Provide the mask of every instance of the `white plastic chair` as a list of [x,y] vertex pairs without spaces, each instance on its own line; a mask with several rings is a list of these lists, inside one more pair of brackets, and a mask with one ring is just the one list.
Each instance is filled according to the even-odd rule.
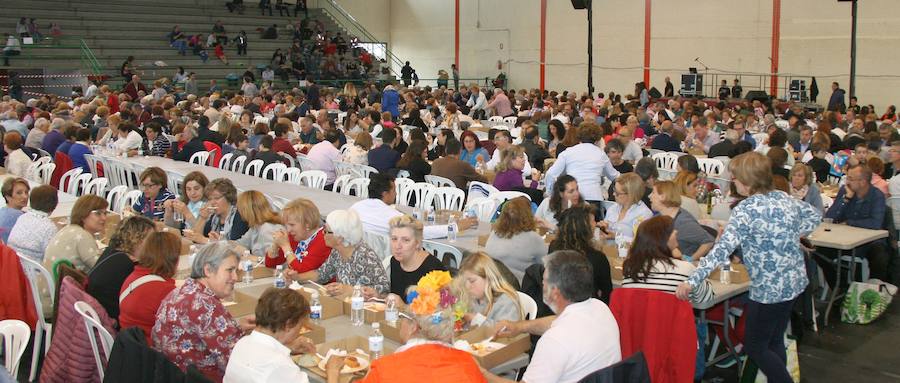
[[248,163],[244,169],[245,174],[254,176],[259,177],[261,176],[262,168],[264,164],[263,160],[256,159],[258,160],[253,160]]
[[98,177],[97,165],[98,159],[94,155],[90,154],[85,154],[84,157],[94,178]]
[[350,180],[342,190],[342,194],[351,195],[351,192],[355,190],[355,196],[363,198],[368,198],[368,187],[370,180],[367,178],[355,178]]
[[218,167],[218,168],[228,170],[230,170],[231,161],[234,155],[233,153],[228,153],[223,155],[219,162]]
[[[31,373],[28,381],[35,381],[37,370],[37,365],[40,355],[49,351],[51,342],[52,324],[48,322],[44,316],[41,292],[39,280],[43,279],[43,286],[54,286],[54,282],[50,273],[39,263],[25,256],[19,255],[19,259],[25,273],[29,281],[33,300],[36,310],[38,320],[36,326],[35,335],[33,339],[33,344]],[[49,294],[49,306],[52,307],[54,299],[53,294]],[[45,346],[42,351],[40,345],[44,337],[46,337]]]
[[411,192],[411,187],[416,183],[412,179],[406,178],[396,178],[394,182],[395,182],[396,194],[396,198],[395,203],[399,205],[408,205],[410,190]]
[[424,175],[425,182],[435,185],[437,187],[456,187],[455,183],[450,179],[443,177],[432,175]]
[[78,176],[83,172],[82,167],[76,167],[69,170],[61,175],[59,183],[60,191],[73,195],[78,194],[73,190],[73,185]]
[[230,165],[231,166],[230,170],[234,172],[241,173],[243,173],[245,164],[248,158],[247,156],[238,156],[240,157],[233,158]]
[[301,184],[306,187],[324,190],[326,183],[327,179],[327,175],[324,171],[316,170],[310,170],[299,173],[298,177]]
[[301,182],[299,177],[302,171],[298,168],[292,167],[293,168],[288,168],[283,172],[281,181],[299,186],[302,186],[302,182]]
[[106,193],[106,189],[109,182],[107,178],[103,177],[99,177],[91,180],[85,185],[82,195],[89,194],[98,195],[96,196],[104,197]]
[[491,116],[488,120],[488,121],[498,123],[502,123],[503,121],[503,117],[501,116]]
[[677,157],[679,155],[674,152],[662,152],[653,155],[652,157],[656,162],[657,168],[661,170],[676,171]]
[[194,163],[200,165],[206,165],[208,160],[210,156],[210,152],[204,151],[198,151],[191,156],[189,160],[190,163]]
[[514,127],[518,120],[518,117],[516,116],[510,116],[512,117],[507,117],[503,119],[503,123],[508,126],[513,127]]
[[121,200],[119,204],[117,213],[121,214],[126,207],[130,207],[137,203],[143,195],[143,192],[139,190],[132,190],[127,192],[123,195]]
[[373,167],[365,165],[358,164],[354,164],[353,167],[358,176],[365,178],[369,178],[371,174],[378,173],[378,170]]
[[120,185],[112,188],[106,196],[108,204],[108,209],[117,213],[121,214],[122,208],[120,204],[123,200],[124,195],[128,192],[128,187],[124,185]]
[[275,180],[281,180],[283,177],[284,171],[286,171],[287,167],[284,163],[275,162],[268,165],[263,169],[261,177],[263,178]]
[[296,167],[296,159],[285,153],[279,152],[278,154],[282,157],[287,161],[288,161],[287,166],[290,167]]
[[434,201],[436,209],[441,210],[462,210],[462,204],[465,196],[463,191],[455,187],[439,187],[434,190]]
[[86,188],[91,181],[93,177],[91,173],[83,173],[73,178],[70,184],[69,189],[69,194],[76,196],[79,196],[85,194]]
[[4,338],[3,348],[5,356],[4,364],[11,377],[16,377],[18,373],[18,369],[20,361],[25,351],[27,342],[30,340],[30,328],[26,323],[20,320],[9,319],[0,321],[0,337]]
[[490,184],[477,181],[470,181],[468,187],[466,206],[470,206],[478,200],[488,198],[492,194],[501,192],[497,188]]
[[480,222],[490,222],[499,204],[496,200],[489,198],[482,198],[472,203],[468,208],[474,210],[477,217]]
[[[36,182],[40,182],[40,179],[38,175],[38,168],[43,164],[36,161],[32,161],[27,167],[25,171],[24,178],[31,181]],[[41,157],[44,158],[46,157]]]
[[353,177],[350,175],[341,175],[336,178],[332,186],[332,191],[336,193],[347,194],[342,192],[346,186]]
[[525,315],[525,320],[531,320],[536,318],[538,307],[536,302],[533,298],[526,294],[520,291],[516,291],[519,297],[519,302]]
[[349,163],[344,162],[340,161],[333,161],[336,176],[339,177],[339,176],[348,175],[352,178],[356,178],[357,176],[354,171],[353,166]]
[[422,209],[429,207],[433,204],[434,194],[436,187],[431,184],[423,182],[419,182],[412,185],[409,189],[409,194],[412,198],[413,203],[412,206]]
[[398,171],[396,177],[397,178],[408,178],[410,177],[410,173],[406,170],[401,170],[403,169],[399,170]]
[[492,193],[489,197],[496,200],[501,203],[507,200],[520,197],[524,197],[531,201],[531,199],[529,195],[525,193],[516,191],[499,191],[501,192]]
[[300,154],[298,154],[297,159],[298,166],[304,171],[309,170],[318,170],[317,167],[314,162],[304,155]]
[[697,159],[699,167],[702,172],[706,173],[707,176],[718,177],[724,174],[725,170],[725,164],[720,160],[712,158],[699,158]]
[[[80,314],[84,322],[87,335],[90,341],[95,360],[101,381],[103,380],[105,369],[114,340],[113,337],[100,322],[99,317],[95,310],[87,303],[81,301],[77,301],[74,305],[75,310]],[[98,347],[97,334],[99,334],[100,342],[100,347]],[[102,346],[102,356],[100,352]]]
[[425,251],[433,255],[437,258],[442,261],[442,263],[452,269],[458,269],[459,265],[461,264],[463,255],[460,249],[452,246],[429,240],[423,240],[423,247]]
[[37,170],[37,179],[40,183],[45,185],[49,185],[51,180],[52,175],[57,165],[53,163],[45,163],[47,164],[40,165]]
[[169,191],[175,194],[180,197],[182,192],[182,187],[184,176],[180,174],[170,171],[166,171],[167,175],[167,187]]

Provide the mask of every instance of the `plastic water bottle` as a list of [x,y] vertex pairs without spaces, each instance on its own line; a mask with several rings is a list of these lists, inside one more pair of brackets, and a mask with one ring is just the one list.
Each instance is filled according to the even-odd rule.
[[452,242],[456,241],[458,232],[458,228],[455,216],[451,215],[448,221],[447,230],[447,235],[448,241]]
[[284,275],[283,266],[284,265],[277,265],[276,268],[274,282],[274,287],[279,289],[284,288],[286,287],[286,283]]
[[422,214],[421,210],[417,207],[413,209],[413,211],[412,218],[415,220],[421,220],[422,216]]
[[140,157],[144,156],[144,152],[142,147],[138,147],[137,151],[137,155]]
[[395,328],[399,319],[399,312],[396,301],[394,296],[390,296],[387,300],[385,314],[385,321]]
[[319,296],[319,292],[314,292],[311,294],[310,313],[310,320],[315,324],[319,324],[322,314],[322,307]]
[[378,359],[382,356],[383,352],[383,345],[384,339],[383,335],[380,330],[380,324],[376,322],[372,324],[372,329],[371,333],[368,338],[369,344],[369,352],[372,360]]
[[722,266],[721,265],[720,272],[720,283],[724,284],[726,285],[731,283],[731,267],[730,263],[729,263]]
[[477,218],[477,213],[474,207],[470,206],[465,209],[465,211],[463,217],[466,218]]
[[242,280],[243,283],[249,284],[253,282],[253,278],[252,274],[254,266],[253,262],[250,258],[251,254],[249,250],[244,250],[242,258],[242,270],[244,273]]
[[351,299],[351,322],[353,326],[361,326],[364,322],[364,299],[362,293],[362,289],[360,285],[356,284],[353,289],[353,293]]
[[426,221],[426,225],[434,225],[436,220],[436,212],[433,207],[429,206],[425,211]]

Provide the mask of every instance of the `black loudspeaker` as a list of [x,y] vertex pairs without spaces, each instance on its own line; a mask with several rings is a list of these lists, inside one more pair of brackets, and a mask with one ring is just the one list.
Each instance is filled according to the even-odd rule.
[[766,104],[769,100],[769,96],[765,91],[757,90],[747,91],[746,99],[751,102],[755,100],[758,100]]
[[690,74],[682,74],[681,79],[681,88],[679,92],[682,96],[695,97],[701,96],[703,87],[702,86],[702,75],[688,73]]
[[591,0],[571,0],[572,4],[574,8],[579,10],[582,9],[586,9],[590,4]]
[[648,93],[651,98],[658,98],[662,97],[662,95],[657,88],[653,87],[649,90],[649,92]]

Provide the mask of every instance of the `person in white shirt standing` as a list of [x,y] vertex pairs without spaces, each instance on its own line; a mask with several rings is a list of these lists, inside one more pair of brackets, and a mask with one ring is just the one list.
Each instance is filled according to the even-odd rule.
[[[223,382],[227,383],[238,382],[271,383],[282,382],[309,383],[309,378],[291,358],[292,354],[317,352],[312,340],[300,335],[304,320],[310,313],[310,307],[305,298],[294,290],[269,288],[261,296],[255,310],[256,327],[252,332],[235,343],[225,371]],[[327,383],[334,383],[338,381],[344,362],[343,357],[331,356],[326,366]]]
[[[556,315],[533,320],[513,322],[499,321],[496,325],[500,337],[513,336],[523,333],[541,336],[536,345],[531,361],[524,374],[522,382],[533,383],[574,383],[595,371],[602,369],[621,361],[619,329],[615,318],[608,307],[601,301],[591,297],[593,292],[592,266],[579,251],[554,251],[544,258],[543,291],[543,300]],[[484,371],[485,377],[490,383],[499,382],[513,382]]]
[[578,130],[578,138],[581,143],[567,149],[560,154],[555,162],[545,174],[546,190],[553,190],[553,183],[563,173],[570,175],[576,179],[583,197],[587,201],[593,201],[597,204],[604,200],[601,189],[603,177],[615,180],[620,174],[612,165],[605,152],[594,143],[602,138],[602,133],[600,127],[594,123],[583,123]]
[[311,147],[307,155],[308,159],[312,161],[315,165],[317,170],[320,170],[326,173],[326,185],[332,185],[336,177],[334,162],[341,161],[341,154],[338,148],[340,144],[340,135],[338,131],[334,129],[325,130],[324,137],[324,141],[318,143]]

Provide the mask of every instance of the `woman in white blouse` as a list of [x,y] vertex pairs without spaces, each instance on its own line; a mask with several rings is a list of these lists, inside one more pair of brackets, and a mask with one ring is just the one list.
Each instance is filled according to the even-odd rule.
[[597,225],[605,232],[600,234],[607,239],[614,239],[618,233],[630,240],[634,237],[635,228],[643,221],[652,217],[652,212],[641,200],[645,191],[644,181],[634,172],[621,175],[616,181],[614,192],[616,203],[606,211],[604,220]]
[[558,224],[558,217],[563,211],[572,206],[580,205],[585,203],[578,188],[578,184],[574,177],[565,174],[556,179],[554,184],[553,193],[549,198],[545,198],[538,207],[535,216],[538,226],[550,231],[554,231]]
[[4,150],[7,154],[5,166],[7,172],[15,176],[24,177],[27,170],[32,162],[28,155],[21,149],[24,141],[23,137],[17,132],[12,131],[6,133],[3,137]]
[[138,132],[138,128],[131,122],[121,124],[118,129],[118,135],[119,139],[115,142],[116,151],[122,153],[128,152],[129,155],[134,155],[138,149],[142,146],[143,138]]
[[[269,288],[260,297],[255,310],[255,329],[249,334],[236,342],[228,360],[223,382],[282,382],[309,383],[309,378],[291,358],[292,354],[306,353],[314,354],[316,350],[312,340],[300,335],[305,319],[310,314],[310,307],[305,298],[294,290]],[[327,383],[337,383],[344,362],[343,357],[331,356],[326,366]]]
[[342,153],[342,160],[346,163],[368,165],[368,152],[371,148],[373,144],[372,137],[369,133],[362,131],[357,134],[353,143],[348,143]]

